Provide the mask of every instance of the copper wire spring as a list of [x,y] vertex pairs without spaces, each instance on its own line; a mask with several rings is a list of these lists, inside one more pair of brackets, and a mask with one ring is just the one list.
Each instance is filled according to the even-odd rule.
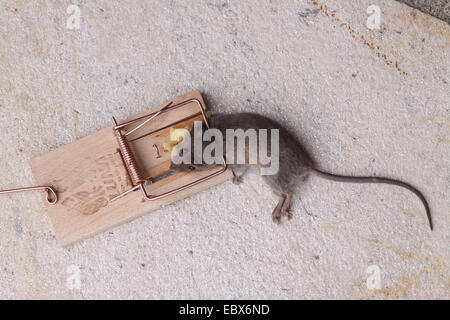
[[116,136],[118,143],[120,152],[127,168],[133,184],[134,186],[142,184],[146,181],[141,174],[141,171],[138,164],[134,153],[125,136],[118,130],[116,132]]

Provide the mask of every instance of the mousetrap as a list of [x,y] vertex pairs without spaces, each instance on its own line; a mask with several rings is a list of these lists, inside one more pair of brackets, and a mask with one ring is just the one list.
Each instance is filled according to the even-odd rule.
[[183,127],[191,125],[193,121],[204,121],[208,127],[208,115],[200,91],[194,91],[119,123],[113,117],[113,127],[109,127],[52,151],[42,156],[32,159],[30,163],[35,183],[39,185],[51,186],[57,191],[58,201],[52,204],[47,195],[43,194],[46,208],[60,245],[64,247],[128,221],[173,202],[232,178],[231,170],[227,170],[225,160],[221,166],[203,172],[185,172],[169,175],[170,152],[164,150],[163,145],[169,138],[170,127]]

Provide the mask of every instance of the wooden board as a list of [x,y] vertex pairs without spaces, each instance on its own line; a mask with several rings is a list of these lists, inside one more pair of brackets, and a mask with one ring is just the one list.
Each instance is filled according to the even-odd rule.
[[[44,201],[60,245],[64,247],[128,221],[173,202],[232,178],[231,170],[193,187],[156,201],[144,201],[140,191],[133,192],[113,202],[108,202],[112,197],[129,189],[132,185],[119,153],[116,139],[111,126],[88,136],[61,147],[42,156],[32,159],[30,163],[36,185],[52,185],[58,192],[59,200],[57,204],[51,205]],[[129,135],[129,139],[139,159],[145,175],[155,177],[167,172],[170,164],[170,153],[163,151],[162,144],[169,139],[169,126],[183,127],[197,119],[201,120],[197,103],[190,104],[162,114],[151,121],[141,129]],[[182,173],[169,176],[146,187],[147,193],[156,195],[186,184],[217,170],[217,168],[211,171]],[[192,98],[197,98],[206,107],[199,91],[194,91],[173,100],[174,104]],[[168,103],[165,103],[133,117],[128,120],[159,110]],[[155,143],[158,147],[161,157],[157,158]]]

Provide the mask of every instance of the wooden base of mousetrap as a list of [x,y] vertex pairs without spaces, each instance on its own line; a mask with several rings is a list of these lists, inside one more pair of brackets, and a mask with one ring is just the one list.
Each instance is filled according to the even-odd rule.
[[[60,245],[64,247],[140,216],[231,178],[232,174],[230,170],[192,187],[158,200],[144,201],[139,189],[113,202],[108,202],[111,198],[129,189],[132,185],[129,175],[124,165],[112,127],[108,127],[88,136],[31,160],[30,164],[36,185],[52,185],[58,191],[59,201],[54,205],[50,205],[45,201],[47,210]],[[202,117],[195,103],[190,103],[181,108],[161,114],[145,125],[145,134],[131,133],[129,140],[133,146],[146,176],[155,178],[169,172],[170,152],[165,152],[162,146],[169,138],[170,126],[183,127]],[[187,184],[209,174],[217,168],[203,172],[194,172],[173,174],[145,187],[151,194],[159,194]],[[194,91],[173,100],[173,104],[193,98],[197,98],[205,109],[204,102],[199,91]],[[163,104],[127,120],[134,119],[146,114],[160,110],[165,104]]]

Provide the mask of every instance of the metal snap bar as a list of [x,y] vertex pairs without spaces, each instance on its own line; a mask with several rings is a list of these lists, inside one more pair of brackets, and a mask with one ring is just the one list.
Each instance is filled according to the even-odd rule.
[[49,186],[36,186],[34,187],[29,187],[10,189],[4,190],[0,190],[0,194],[13,193],[18,192],[29,191],[40,190],[44,190],[48,193],[46,199],[48,203],[52,205],[57,203],[58,199],[57,193],[55,189],[53,187]]

